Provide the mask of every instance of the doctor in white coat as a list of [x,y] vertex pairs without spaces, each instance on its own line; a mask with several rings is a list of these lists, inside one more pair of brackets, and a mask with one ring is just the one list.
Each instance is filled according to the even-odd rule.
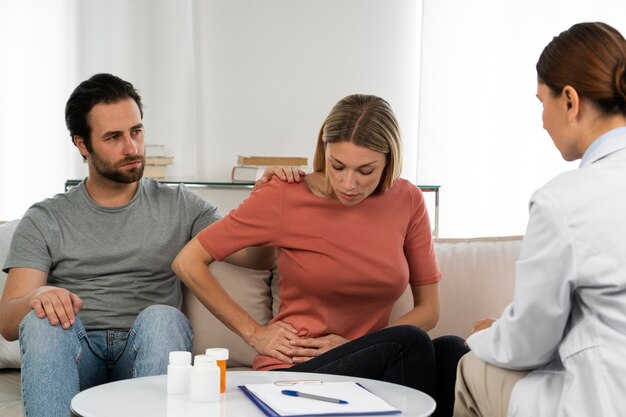
[[575,25],[552,40],[543,51],[537,64],[538,80],[537,96],[543,104],[543,125],[566,161],[582,159],[578,169],[560,175],[533,194],[530,203],[530,218],[517,265],[514,298],[498,320],[485,319],[476,323],[474,333],[466,340],[472,351],[459,364],[456,389],[455,416],[609,417],[626,416],[626,243],[626,41],[614,28],[602,23],[584,23]]

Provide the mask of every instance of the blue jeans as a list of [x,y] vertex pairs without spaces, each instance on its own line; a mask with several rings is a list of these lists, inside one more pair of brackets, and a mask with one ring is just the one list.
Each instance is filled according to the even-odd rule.
[[381,329],[339,346],[321,355],[301,364],[297,364],[285,370],[297,372],[308,372],[333,374],[374,379],[404,385],[426,393],[435,399],[437,406],[434,417],[452,416],[454,400],[454,388],[458,361],[469,349],[462,338],[455,336],[443,336],[432,340],[428,334],[415,326],[401,325]]
[[22,363],[21,371],[22,395],[26,417],[41,417],[69,416],[71,399],[80,391],[103,383],[136,377],[165,374],[167,370],[169,352],[176,350],[191,351],[193,340],[192,328],[186,317],[177,308],[161,305],[154,305],[143,310],[136,318],[130,330],[100,330],[86,331],[78,317],[74,326],[66,330],[50,324],[47,318],[40,319],[31,311],[20,323],[19,332]]

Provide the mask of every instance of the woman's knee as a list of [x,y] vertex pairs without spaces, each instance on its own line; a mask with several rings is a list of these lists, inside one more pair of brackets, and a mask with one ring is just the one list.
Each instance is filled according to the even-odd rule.
[[438,337],[433,340],[433,344],[436,352],[438,356],[454,357],[458,360],[470,350],[466,343],[464,339],[458,336],[454,335],[447,335],[445,336]]
[[389,346],[399,350],[404,355],[425,358],[429,357],[434,359],[435,353],[432,341],[427,333],[418,327],[410,325],[399,325],[385,328],[379,331],[379,340]]
[[386,328],[391,339],[397,343],[404,346],[406,350],[413,350],[418,351],[422,354],[428,352],[434,355],[434,351],[432,341],[427,332],[413,325],[399,325]]

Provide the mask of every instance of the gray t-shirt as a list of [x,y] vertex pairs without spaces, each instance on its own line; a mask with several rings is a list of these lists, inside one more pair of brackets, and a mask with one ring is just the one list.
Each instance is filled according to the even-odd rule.
[[221,217],[217,208],[183,186],[171,187],[150,179],[141,179],[138,191],[130,203],[122,207],[108,208],[97,205],[88,195],[84,181],[72,190],[37,203],[30,207],[21,220],[13,237],[4,269],[19,267],[34,268],[48,273],[48,285],[62,287],[77,294],[85,303],[79,315],[86,329],[129,329],[139,312],[150,305],[163,304],[180,308],[182,301],[181,283],[170,268],[173,259],[187,242],[201,230]]

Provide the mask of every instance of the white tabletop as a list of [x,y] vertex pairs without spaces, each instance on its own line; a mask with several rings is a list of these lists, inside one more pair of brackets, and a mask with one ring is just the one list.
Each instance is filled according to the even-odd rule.
[[271,371],[228,371],[226,391],[218,403],[200,403],[189,401],[186,395],[168,395],[166,391],[166,375],[124,380],[97,386],[81,392],[73,398],[71,404],[72,412],[81,417],[124,417],[128,416],[139,417],[193,417],[197,416],[228,417],[246,417],[263,416],[262,412],[240,391],[238,385],[289,380],[353,381],[359,383],[401,411],[401,416],[414,417],[427,417],[435,410],[435,402],[431,397],[419,391],[400,385],[360,378],[321,374]]

